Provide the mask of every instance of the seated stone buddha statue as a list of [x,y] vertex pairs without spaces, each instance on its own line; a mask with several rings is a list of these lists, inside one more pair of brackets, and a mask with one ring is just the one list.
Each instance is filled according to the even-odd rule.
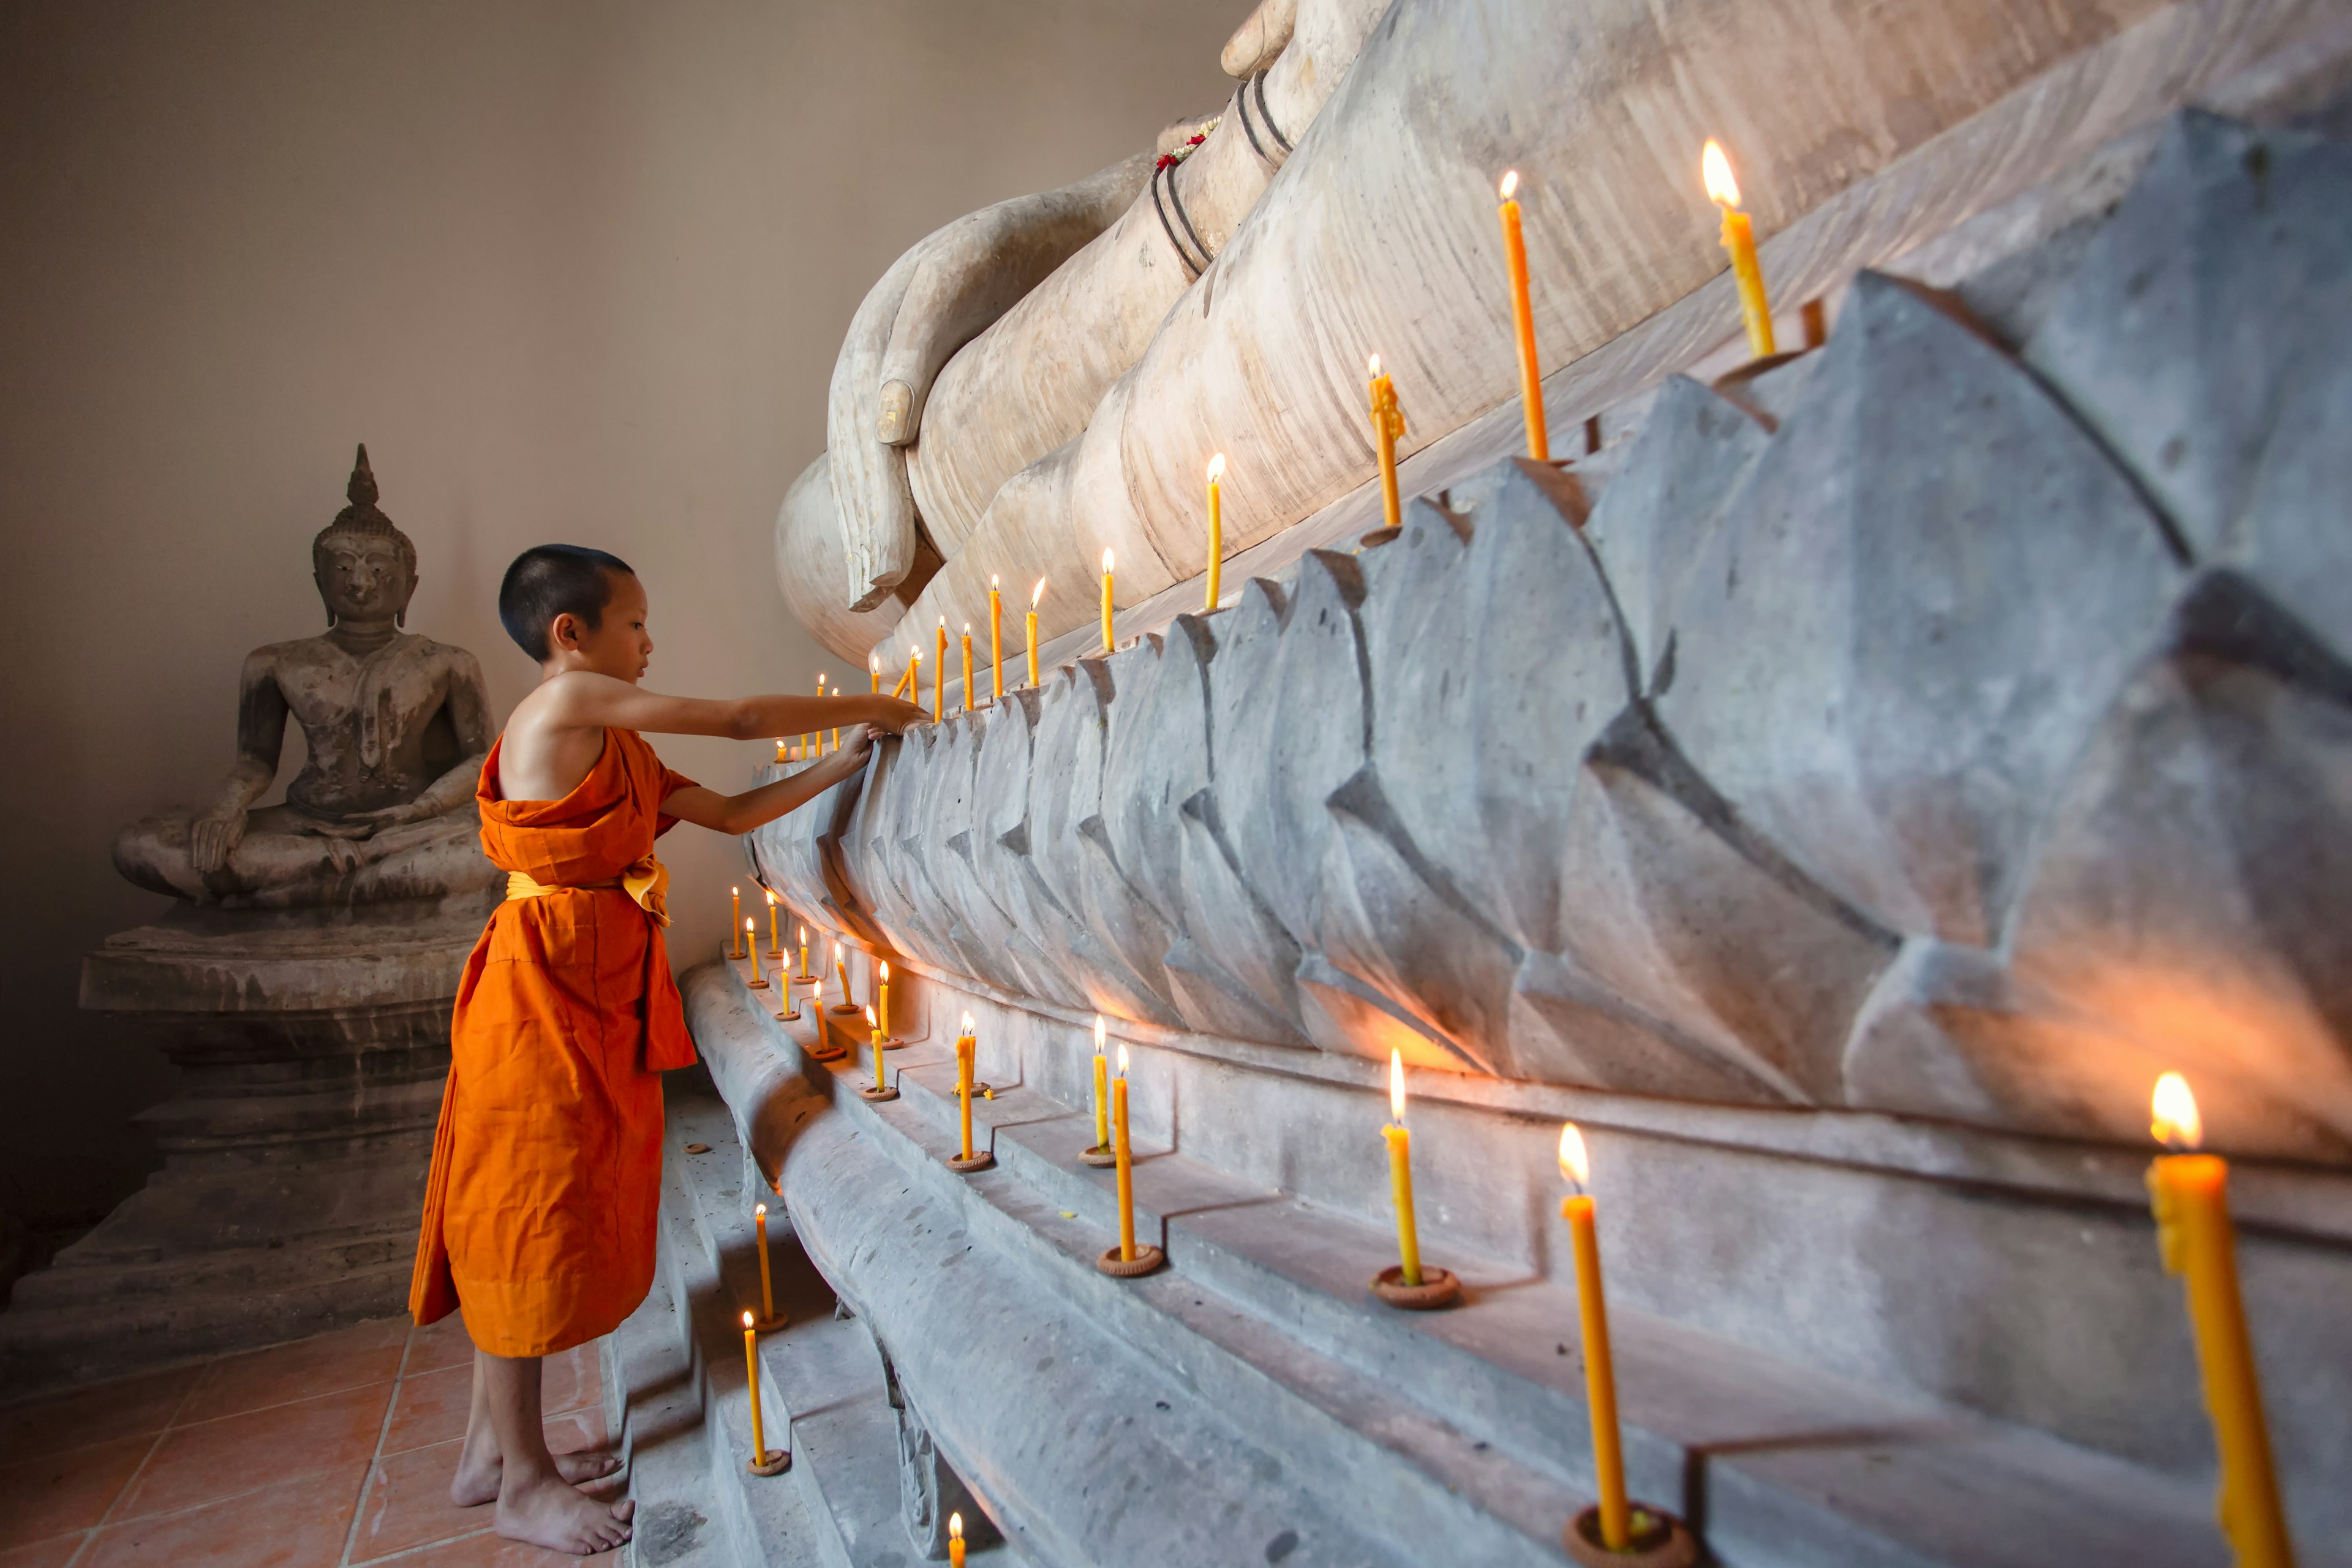
[[[474,656],[402,629],[418,579],[415,545],[376,505],[379,492],[362,445],[346,490],[350,503],[312,542],[314,578],[331,623],[323,635],[268,645],[247,655],[241,673],[236,764],[205,809],[151,816],[122,831],[113,851],[121,874],[141,887],[201,902],[260,909],[352,904],[446,895],[490,887],[502,879],[478,848],[475,789],[493,733],[488,690]],[[289,714],[300,725],[309,753],[280,805],[253,808],[278,774]]]

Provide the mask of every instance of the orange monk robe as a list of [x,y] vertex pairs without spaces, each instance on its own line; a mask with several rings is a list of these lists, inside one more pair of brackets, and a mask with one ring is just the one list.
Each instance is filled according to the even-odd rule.
[[617,882],[635,868],[642,887],[657,836],[675,824],[658,805],[691,781],[667,769],[636,732],[608,728],[602,756],[585,779],[559,802],[509,802],[499,794],[497,745],[485,763],[478,793],[485,852],[515,878],[466,965],[454,1012],[452,1063],[441,1110],[409,1303],[416,1321],[430,1323],[463,1305],[467,1330],[478,1348],[505,1358],[551,1354],[610,1332],[644,1300],[653,1279],[663,1134],[661,1072],[696,1061],[661,934],[658,888],[641,904]]

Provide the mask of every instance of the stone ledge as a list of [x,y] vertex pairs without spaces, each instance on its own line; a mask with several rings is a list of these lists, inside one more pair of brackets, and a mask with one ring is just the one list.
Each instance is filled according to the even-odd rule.
[[[1573,1308],[1562,1292],[1451,1252],[1433,1252],[1473,1283],[1471,1308],[1403,1323],[1361,1300],[1355,1279],[1387,1258],[1377,1234],[1162,1155],[1138,1166],[1139,1203],[1171,1242],[1177,1269],[1137,1288],[1105,1286],[1088,1267],[1106,1235],[1101,1187],[1039,1148],[1055,1121],[1076,1127],[1076,1112],[1027,1089],[1003,1092],[975,1121],[995,1124],[1001,1169],[965,1183],[938,1165],[950,1136],[939,1066],[915,1062],[901,1073],[902,1101],[876,1109],[846,1093],[864,1076],[848,1061],[820,1076],[724,967],[697,970],[691,994],[698,1037],[764,1161],[783,1160],[788,1200],[797,1139],[830,1122],[848,1122],[852,1143],[874,1138],[904,1181],[958,1205],[976,1236],[1024,1259],[1024,1295],[1044,1293],[1108,1317],[1116,1333],[1186,1368],[1199,1397],[1243,1399],[1255,1426],[1297,1430],[1365,1417],[1368,1433],[1458,1426],[1460,1440],[1421,1449],[1375,1441],[1379,1461],[1322,1464],[1335,1494],[1368,1487],[1387,1497],[1433,1482],[1479,1509],[1532,1551],[1541,1535],[1529,1513],[1560,1519],[1575,1498],[1557,1444],[1582,1428],[1575,1360],[1526,1356],[1526,1340],[1573,1342]],[[2200,1500],[2174,1484],[2111,1459],[1943,1408],[1885,1399],[1621,1309],[1615,1316],[1635,1489],[1700,1512],[1725,1563],[2109,1561],[2126,1543],[2137,1563],[2219,1561],[2220,1546]],[[767,1105],[733,1099],[751,1083],[805,1101],[780,1125]],[[850,1295],[874,1242],[827,1265]],[[814,1243],[844,1216],[803,1212],[794,1213]],[[1398,1369],[1412,1369],[1418,1404],[1396,1408]],[[2010,1500],[1988,1519],[1979,1500],[1988,1485]],[[1180,1214],[1202,1200],[1245,1205]],[[1056,1223],[1055,1204],[1083,1218]],[[907,1332],[886,1316],[877,1331]]]

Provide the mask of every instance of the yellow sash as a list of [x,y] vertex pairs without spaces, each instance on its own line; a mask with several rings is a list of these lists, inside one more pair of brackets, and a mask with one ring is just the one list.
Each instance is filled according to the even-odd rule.
[[509,871],[506,898],[510,900],[544,896],[560,891],[617,889],[625,891],[660,926],[667,927],[670,922],[666,909],[666,895],[669,879],[667,868],[651,853],[628,867],[619,878],[604,882],[584,885],[542,885],[522,871]]

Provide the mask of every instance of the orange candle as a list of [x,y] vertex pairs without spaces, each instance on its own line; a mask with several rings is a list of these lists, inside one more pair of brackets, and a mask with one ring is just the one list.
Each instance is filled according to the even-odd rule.
[[919,664],[921,654],[919,648],[910,647],[908,666],[900,684],[907,691],[908,700],[919,706],[920,701],[919,673]]
[[992,574],[990,593],[991,647],[992,650],[992,700],[1001,702],[1003,693],[1002,672],[1001,598],[999,576]]
[[971,626],[966,622],[961,633],[961,660],[964,709],[967,713],[973,711],[976,706]]
[[1113,619],[1113,602],[1115,558],[1112,551],[1106,548],[1102,559],[1101,604],[1100,610],[1102,644],[1105,654],[1110,652],[1114,646]]
[[755,1205],[755,1218],[757,1226],[758,1252],[762,1302],[761,1322],[774,1323],[776,1316],[772,1301],[772,1275],[770,1260],[766,1205],[762,1203]]
[[871,694],[879,694],[880,662],[879,654],[869,654],[870,690]]
[[869,1041],[874,1070],[874,1089],[878,1093],[886,1089],[883,1041],[885,1037],[883,1026],[879,1021],[875,1008],[867,1007],[866,1016],[869,1026]]
[[944,679],[947,654],[948,636],[943,615],[939,621],[936,634],[934,681],[934,718],[943,721],[945,716],[944,699]]
[[1226,466],[1224,455],[1221,452],[1212,456],[1207,468],[1207,531],[1206,610],[1214,611],[1220,603],[1221,566],[1223,553],[1222,522],[1222,480]]
[[841,1005],[847,1005],[850,1002],[845,972],[845,961],[842,943],[836,941],[834,945],[835,964],[841,994]]
[[771,939],[769,953],[772,960],[781,961],[782,952],[777,925],[777,903],[773,891],[763,889],[768,910]]
[[801,980],[805,981],[811,978],[808,963],[808,952],[807,938],[805,927],[798,927],[799,968]]
[[1775,342],[1767,296],[1756,249],[1750,216],[1738,209],[1739,190],[1721,145],[1712,138],[1705,143],[1702,158],[1703,181],[1708,195],[1722,210],[1721,243],[1730,256],[1752,357],[1762,358],[1775,353]]
[[785,738],[777,736],[774,741],[774,761],[779,763],[788,762],[787,744]]
[[966,1552],[960,1511],[950,1514],[949,1524],[949,1559],[950,1568],[965,1568]]
[[1369,360],[1370,412],[1375,436],[1386,527],[1394,528],[1401,526],[1401,505],[1397,478],[1395,448],[1397,438],[1405,433],[1405,424],[1391,379],[1382,373],[1380,357],[1376,353]]
[[763,1468],[772,1462],[772,1457],[764,1447],[760,1372],[752,1315],[747,1310],[742,1316],[752,1443],[751,1468]]
[[1138,1256],[1135,1237],[1129,1114],[1128,1074],[1129,1062],[1125,1042],[1118,1047],[1118,1073],[1113,1083],[1113,1125],[1121,1261],[1133,1263]]
[[[740,921],[740,887],[730,887],[731,911],[730,925]],[[733,947],[731,935],[730,937],[730,957],[740,958],[743,955]]]
[[1579,1131],[1572,1122],[1563,1125],[1558,1157],[1563,1176],[1580,1190],[1563,1201],[1562,1215],[1570,1226],[1576,1269],[1602,1543],[1612,1551],[1626,1551],[1631,1540],[1631,1516],[1625,1489],[1620,1432],[1592,1199],[1581,1190],[1589,1179],[1589,1160]]
[[2147,1174],[2165,1269],[2183,1279],[2207,1405],[2221,1465],[2217,1513],[2221,1529],[2234,1548],[2238,1568],[2292,1568],[2294,1558],[2277,1489],[2267,1427],[2234,1259],[2234,1232],[2227,1198],[2228,1166],[2222,1158],[2193,1152],[2201,1139],[2201,1118],[2189,1087],[2179,1073],[2160,1077],[2153,1099],[2152,1132],[2174,1152],[2157,1158]]
[[889,1021],[889,967],[886,960],[878,963],[877,1002],[878,1013],[877,1026],[882,1038],[888,1037]]
[[961,1158],[967,1162],[974,1158],[971,1100],[976,1055],[976,1038],[973,1034],[974,1021],[967,1012],[962,1018],[962,1031],[955,1041],[958,1061],[958,1092],[960,1102],[961,1134]]
[[1417,1233],[1410,1170],[1410,1134],[1403,1121],[1405,1097],[1401,1051],[1392,1047],[1390,1080],[1391,1120],[1382,1130],[1390,1155],[1392,1194],[1400,1252],[1402,1283],[1416,1289],[1424,1283],[1418,1250]]
[[1549,461],[1548,437],[1519,204],[1515,200],[1519,179],[1517,171],[1509,171],[1500,182],[1500,218],[1505,239],[1515,322],[1527,444],[1530,459]]
[[766,988],[770,983],[761,975],[760,954],[756,941],[755,920],[747,917],[744,921],[744,946],[748,951],[751,967],[751,976],[748,984],[751,988]]
[[1093,1069],[1094,1104],[1097,1150],[1108,1147],[1111,1142],[1108,1128],[1108,1064],[1105,1053],[1106,1024],[1101,1015],[1095,1018]]
[[1039,684],[1038,623],[1037,609],[1046,580],[1041,577],[1033,589],[1032,603],[1026,617],[1026,655],[1028,685],[1034,688]]

